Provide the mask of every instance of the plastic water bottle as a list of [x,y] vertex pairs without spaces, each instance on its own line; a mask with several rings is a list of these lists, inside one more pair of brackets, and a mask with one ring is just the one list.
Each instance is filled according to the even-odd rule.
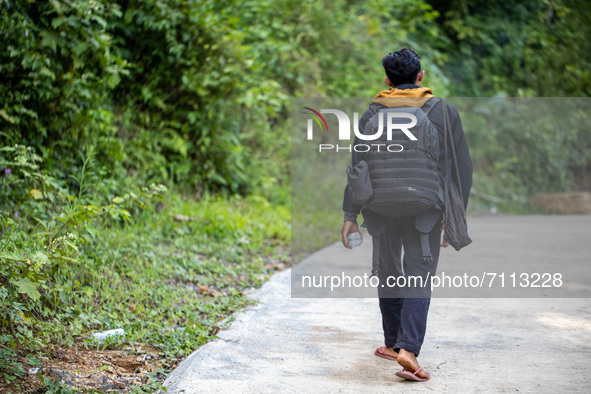
[[91,334],[93,337],[98,340],[99,344],[102,344],[103,340],[104,340],[109,337],[119,336],[124,337],[125,337],[125,331],[122,329],[113,329],[111,330],[105,331]]
[[361,245],[363,241],[363,237],[361,233],[359,232],[354,232],[349,234],[348,233],[347,240],[349,244],[352,248],[353,248],[357,247]]

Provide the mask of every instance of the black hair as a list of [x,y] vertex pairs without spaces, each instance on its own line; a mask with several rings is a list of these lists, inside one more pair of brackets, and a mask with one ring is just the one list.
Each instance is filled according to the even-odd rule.
[[388,54],[382,58],[382,64],[385,70],[386,75],[395,86],[407,83],[408,84],[412,84],[416,82],[417,75],[421,70],[420,57],[415,50],[408,48],[404,48],[398,51]]

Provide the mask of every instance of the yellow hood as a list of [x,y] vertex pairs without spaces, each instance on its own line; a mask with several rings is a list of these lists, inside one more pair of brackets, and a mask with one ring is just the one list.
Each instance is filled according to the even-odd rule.
[[393,88],[379,92],[372,100],[372,102],[381,104],[388,107],[422,107],[430,98],[435,97],[432,93],[431,89],[426,87],[418,87],[420,88],[408,89],[401,89]]

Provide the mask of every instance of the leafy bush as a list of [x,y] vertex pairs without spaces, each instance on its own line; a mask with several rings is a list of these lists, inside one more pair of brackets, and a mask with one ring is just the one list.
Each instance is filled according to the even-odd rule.
[[463,121],[467,139],[470,145],[471,156],[476,169],[473,187],[474,203],[502,209],[507,212],[518,212],[527,209],[528,198],[535,193],[544,192],[564,192],[576,188],[577,176],[591,159],[589,145],[591,138],[589,125],[591,121],[588,115],[591,102],[582,98],[473,98],[471,99],[454,99],[452,103],[459,108]]
[[591,34],[591,21],[587,2],[580,0],[534,1],[527,2],[517,1],[492,2],[484,0],[455,2],[428,0],[440,16],[438,21],[450,45],[445,47],[449,60],[446,65],[448,74],[453,74],[454,84],[449,87],[455,96],[545,96],[550,97],[587,96],[591,95],[591,74],[588,69],[591,62],[589,42],[586,38]]
[[76,1],[69,3],[58,1],[40,3],[8,0],[0,4],[1,19],[0,26],[4,50],[0,52],[0,74],[6,83],[0,84],[0,94],[3,99],[0,105],[1,135],[11,144],[19,143],[36,147],[46,159],[54,161],[50,165],[59,168],[67,168],[75,158],[68,154],[73,147],[82,146],[91,141],[101,148],[101,153],[110,155],[112,159],[120,158],[120,143],[114,138],[115,130],[112,124],[112,114],[107,104],[109,91],[116,86],[120,76],[127,73],[126,63],[112,52],[112,36],[107,33],[107,20],[120,15],[118,6],[104,1]]
[[[290,95],[333,95],[354,96],[374,94],[381,78],[379,61],[384,47],[393,48],[408,44],[418,47],[433,73],[427,77],[443,91],[445,78],[438,69],[444,58],[427,44],[437,41],[437,27],[432,23],[437,14],[418,0],[406,0],[395,5],[383,0],[374,0],[370,3],[340,1],[323,4],[308,0],[297,2],[290,0],[200,2],[143,0],[113,2],[72,0],[67,2],[57,0],[42,4],[8,0],[0,6],[5,17],[0,28],[9,50],[2,53],[1,75],[10,82],[0,92],[6,99],[1,109],[2,134],[9,142],[35,146],[52,169],[67,173],[79,164],[67,152],[88,144],[96,147],[97,157],[106,177],[124,178],[130,172],[149,182],[175,183],[191,191],[219,190],[248,193],[273,179],[279,183],[289,182],[287,167],[269,177],[264,171],[253,171],[249,166],[254,154],[266,165],[273,156],[266,147],[280,142],[287,147],[286,125]],[[284,147],[281,155],[286,162],[290,154]]]
[[[134,204],[144,207],[146,201],[155,196],[161,196],[166,188],[154,185],[112,199],[111,203],[101,204],[102,195],[98,199],[89,192],[93,191],[89,186],[94,154],[93,150],[88,151],[78,176],[70,176],[77,183],[78,195],[71,195],[65,187],[53,177],[42,171],[42,158],[35,153],[34,149],[17,144],[13,147],[0,148],[0,168],[3,168],[1,199],[3,209],[0,213],[0,262],[0,298],[2,302],[1,334],[0,349],[2,353],[1,367],[8,382],[24,374],[24,369],[16,360],[19,350],[37,351],[47,343],[35,335],[40,328],[57,317],[70,300],[75,298],[73,282],[80,286],[79,278],[84,269],[79,249],[92,244],[98,220],[117,222],[130,221],[130,207]],[[14,368],[14,374],[7,372]]]

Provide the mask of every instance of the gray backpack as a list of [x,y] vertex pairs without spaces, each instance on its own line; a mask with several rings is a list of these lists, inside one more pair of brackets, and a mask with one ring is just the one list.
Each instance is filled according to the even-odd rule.
[[[394,113],[393,123],[409,123],[408,117],[402,115],[397,122],[396,113],[413,114],[417,120],[416,125],[408,130],[417,138],[416,142],[412,140],[401,130],[395,128],[392,133],[392,139],[388,141],[386,129],[377,140],[363,142],[371,148],[362,155],[363,159],[355,166],[349,168],[348,176],[349,188],[354,203],[379,214],[391,217],[415,216],[437,205],[439,200],[443,200],[443,191],[438,172],[439,150],[439,139],[437,130],[427,115],[436,103],[432,103],[427,111],[419,107],[401,107],[380,109],[367,123],[364,133],[368,135],[375,135],[379,129],[380,116],[384,117],[383,124],[385,126],[388,112]],[[390,145],[392,149],[386,149]]]

